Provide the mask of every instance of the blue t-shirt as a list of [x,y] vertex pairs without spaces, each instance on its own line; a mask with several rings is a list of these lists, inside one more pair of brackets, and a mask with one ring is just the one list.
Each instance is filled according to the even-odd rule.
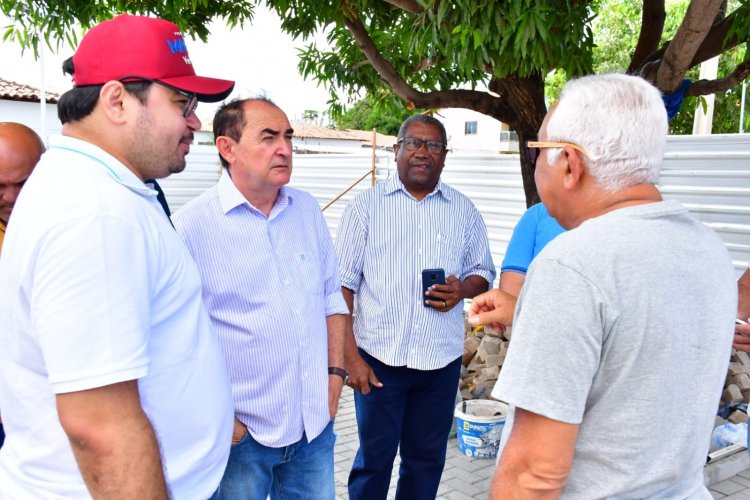
[[523,215],[514,229],[512,236],[507,248],[501,267],[501,272],[512,271],[526,273],[531,262],[542,249],[553,239],[565,230],[548,212],[543,203],[538,203],[529,208]]

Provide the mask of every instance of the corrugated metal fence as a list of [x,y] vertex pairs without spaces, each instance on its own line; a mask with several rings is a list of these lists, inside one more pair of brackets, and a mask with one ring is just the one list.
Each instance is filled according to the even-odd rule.
[[[669,138],[659,186],[665,198],[680,200],[702,221],[717,232],[727,244],[739,274],[750,260],[750,134],[703,136],[677,136]],[[485,219],[496,265],[500,264],[513,228],[525,209],[518,155],[485,155],[449,154],[442,179],[471,198]],[[372,150],[356,150],[351,154],[296,154],[294,160],[294,172],[291,185],[312,193],[323,206],[371,168]],[[193,146],[186,171],[166,179],[162,183],[172,208],[176,209],[215,183],[221,171],[214,147],[208,146]],[[343,209],[353,196],[370,186],[369,176],[324,212],[334,238]],[[380,181],[397,173],[393,153],[379,151],[376,156],[376,179]]]
[[728,134],[707,136],[682,136],[670,137],[660,180],[660,189],[665,199],[675,199],[681,202],[698,218],[718,233],[726,243],[738,271],[743,270],[750,258],[750,134]]

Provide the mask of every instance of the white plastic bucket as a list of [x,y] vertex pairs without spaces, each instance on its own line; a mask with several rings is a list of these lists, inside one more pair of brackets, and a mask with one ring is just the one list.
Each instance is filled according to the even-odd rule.
[[495,458],[497,454],[503,429],[508,412],[508,405],[497,401],[489,400],[467,400],[456,405],[454,414],[457,420],[457,442],[460,452],[468,457],[479,458]]

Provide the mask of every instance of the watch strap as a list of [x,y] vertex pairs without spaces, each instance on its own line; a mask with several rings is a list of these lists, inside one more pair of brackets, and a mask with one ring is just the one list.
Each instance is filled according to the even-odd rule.
[[346,382],[348,378],[348,373],[345,369],[338,367],[328,367],[328,374],[331,375],[337,375],[341,377]]

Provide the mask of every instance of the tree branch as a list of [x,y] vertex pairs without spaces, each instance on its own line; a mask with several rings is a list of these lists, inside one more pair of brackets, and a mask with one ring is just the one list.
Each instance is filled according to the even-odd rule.
[[384,0],[388,3],[396,7],[411,13],[418,14],[422,13],[424,9],[420,6],[418,2],[414,0]]
[[[690,66],[693,67],[718,55],[725,51],[746,41],[736,30],[731,37],[727,36],[734,23],[736,20],[737,14],[750,7],[746,6],[742,6],[730,15],[712,26],[692,60]],[[655,52],[642,62],[640,67],[635,73],[639,74],[644,78],[652,82],[656,82],[656,73],[667,48],[672,42],[667,42],[662,48]]]
[[744,38],[736,30],[731,37],[727,36],[735,21],[738,15],[750,9],[750,5],[743,5],[730,15],[725,18],[721,21],[713,25],[705,39],[696,53],[692,62],[693,66],[708,60],[737,45],[747,41],[747,34]]
[[743,81],[750,73],[750,59],[739,64],[730,75],[722,79],[710,80],[699,80],[695,82],[690,86],[685,95],[694,96],[712,94],[730,89]]
[[[364,55],[386,84],[392,88],[396,94],[409,103],[416,107],[425,108],[452,107],[465,107],[486,114],[496,116],[498,103],[496,98],[485,92],[459,89],[424,93],[413,88],[380,53],[356,13],[352,12],[344,18],[346,26],[358,44]],[[512,123],[509,119],[506,123]]]
[[666,16],[665,13],[664,0],[643,0],[643,7],[641,27],[638,41],[627,72],[632,73],[643,64],[649,55],[658,50]]
[[691,66],[695,55],[707,36],[723,0],[693,0],[689,5],[683,21],[673,39],[666,49],[663,59],[656,76],[656,86],[664,92],[674,92],[680,85],[685,73]]

